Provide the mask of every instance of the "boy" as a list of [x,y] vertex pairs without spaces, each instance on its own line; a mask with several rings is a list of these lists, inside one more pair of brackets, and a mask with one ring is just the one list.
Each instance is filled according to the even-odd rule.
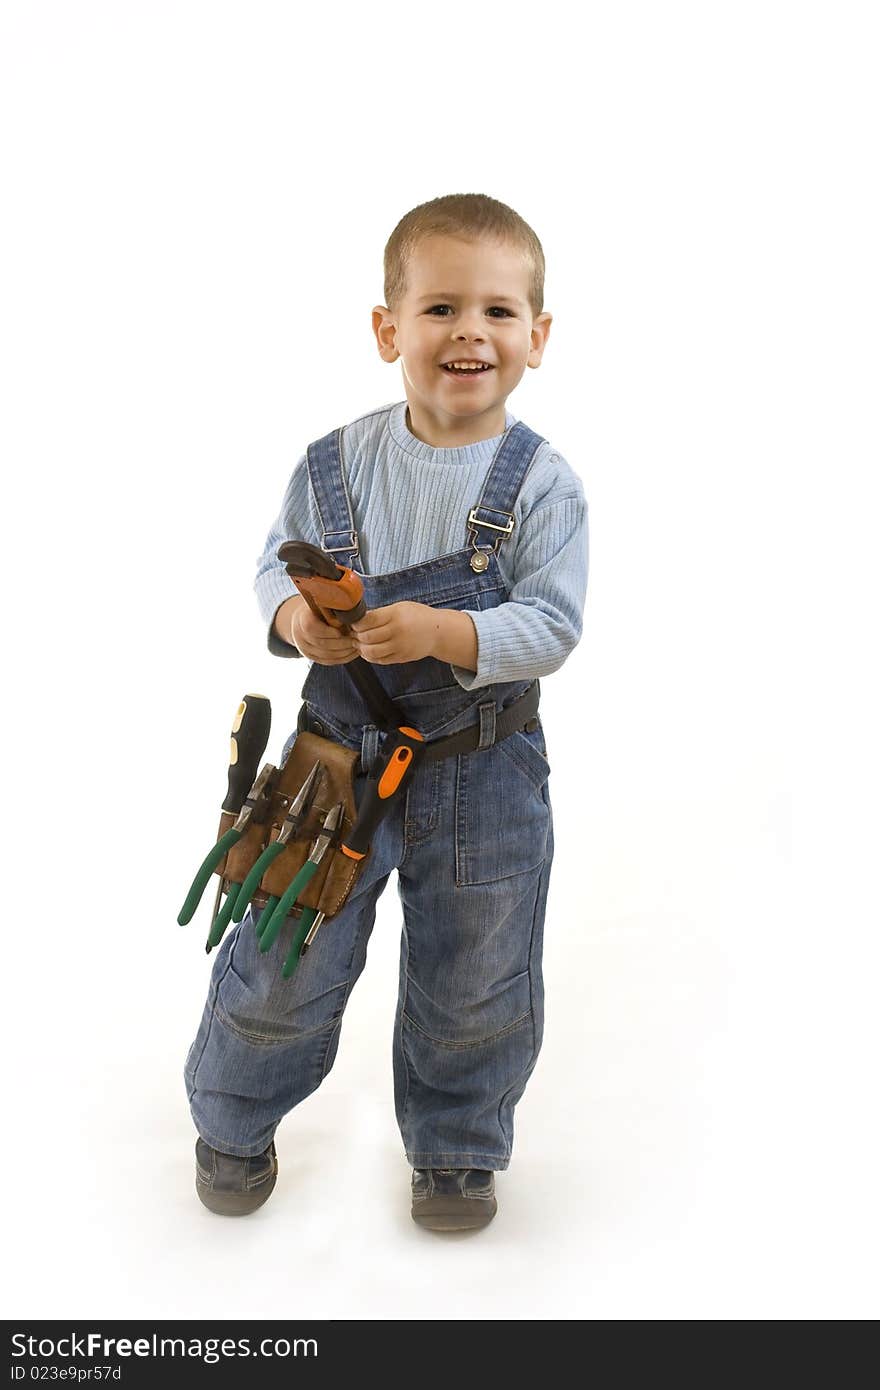
[[[580,638],[587,579],[587,508],[580,480],[560,455],[506,410],[506,399],[528,368],[540,365],[553,316],[543,311],[544,254],[535,233],[512,209],[482,194],[444,196],[412,209],[399,223],[385,248],[385,304],[373,309],[373,327],[382,360],[402,363],[406,400],[370,413],[312,445],[297,464],[259,564],[255,587],[273,653],[310,659],[298,725],[360,750],[359,786],[381,756],[379,730],[343,665],[362,656],[429,742],[458,736],[453,755],[422,760],[374,836],[370,856],[346,904],[327,924],[289,981],[279,971],[288,945],[260,954],[251,909],[217,954],[204,1014],[184,1070],[197,1139],[197,1192],[207,1207],[222,1214],[250,1213],[268,1198],[278,1173],[273,1135],[281,1118],[321,1084],[335,1058],[344,1006],[363,967],[378,898],[396,867],[404,920],[393,1058],[395,1110],[412,1176],[412,1216],[430,1230],[483,1227],[495,1214],[494,1172],[508,1168],[513,1138],[513,1112],[536,1062],[543,1032],[542,938],[553,843],[546,749],[537,707],[538,678],[559,668]],[[275,555],[288,539],[308,540],[362,575],[367,614],[341,634],[316,620]]]

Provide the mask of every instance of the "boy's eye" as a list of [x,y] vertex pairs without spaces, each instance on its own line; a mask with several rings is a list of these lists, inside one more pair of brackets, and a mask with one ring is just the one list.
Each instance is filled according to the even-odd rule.
[[[440,304],[431,307],[427,312],[430,314],[434,314],[436,310],[443,309],[452,309],[449,305]],[[486,312],[491,312],[495,310],[502,314],[509,316],[509,311],[501,306],[493,306]],[[441,315],[445,317],[447,315]]]

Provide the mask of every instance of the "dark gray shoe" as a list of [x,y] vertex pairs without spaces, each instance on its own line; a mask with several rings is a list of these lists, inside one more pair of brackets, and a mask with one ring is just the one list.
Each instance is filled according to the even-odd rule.
[[494,1193],[494,1172],[470,1169],[414,1169],[412,1180],[412,1217],[420,1226],[436,1231],[454,1231],[481,1228],[496,1215],[497,1203]]
[[212,1148],[200,1137],[196,1144],[196,1190],[203,1204],[214,1213],[232,1216],[249,1214],[261,1206],[269,1197],[275,1185],[278,1168],[274,1140],[261,1155],[244,1158],[223,1153]]

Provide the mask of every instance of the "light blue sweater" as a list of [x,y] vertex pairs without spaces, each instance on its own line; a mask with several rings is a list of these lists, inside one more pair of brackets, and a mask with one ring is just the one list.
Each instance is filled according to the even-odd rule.
[[[561,455],[546,442],[538,450],[516,500],[514,530],[499,548],[498,562],[510,599],[492,610],[468,610],[475,624],[478,641],[478,663],[476,673],[452,666],[454,677],[465,690],[544,676],[560,668],[581,637],[588,571],[588,510],[581,481]],[[454,448],[436,448],[417,439],[406,426],[406,400],[364,415],[342,429],[342,456],[359,544],[359,558],[364,574],[386,574],[460,550],[468,545],[467,514],[480,500],[483,483],[502,436]],[[284,540],[302,540],[321,547],[322,533],[303,455],[296,465],[258,565],[255,589],[271,652],[284,656],[302,655],[271,631],[280,604],[298,592],[275,553]],[[507,411],[506,430],[518,418]]]

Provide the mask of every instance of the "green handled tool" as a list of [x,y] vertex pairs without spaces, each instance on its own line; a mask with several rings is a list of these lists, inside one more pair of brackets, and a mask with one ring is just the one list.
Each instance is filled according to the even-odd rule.
[[303,908],[299,927],[294,936],[291,947],[282,969],[283,978],[290,978],[297,966],[299,960],[305,953],[314,935],[324,918],[324,912],[318,913],[312,908]]
[[270,920],[279,901],[279,895],[274,895],[268,899],[255,926],[256,935],[259,938]]
[[[265,821],[269,811],[278,770],[273,764],[265,764],[249,793],[234,825],[221,838],[209,853],[199,872],[202,875],[207,867],[208,874],[220,862],[223,856],[245,833],[252,821],[259,824]],[[227,902],[212,925],[206,945],[206,953],[218,944],[228,924],[234,899],[241,885],[230,882]]]
[[246,908],[270,864],[282,853],[290,840],[296,836],[308,815],[322,775],[322,766],[319,760],[314,766],[291,804],[276,840],[269,844],[254,864],[238,892],[232,910],[232,921],[237,922],[242,920]]
[[[339,802],[328,812],[322,829],[308,858],[280,899],[270,920],[262,930],[259,948],[262,953],[268,951],[274,943],[288,914],[296,901],[315,875],[341,823],[343,814],[343,803]],[[310,918],[309,927],[313,924]]]
[[300,926],[294,936],[291,947],[282,969],[282,975],[286,980],[294,973],[299,961],[307,952],[325,916],[324,912],[318,912],[314,909],[306,908],[302,911]]
[[[222,805],[222,810],[240,817],[249,789],[254,788],[257,769],[268,742],[271,723],[271,702],[262,695],[246,694],[239,704],[231,731],[227,792]],[[198,870],[177,920],[180,925],[188,924],[194,914],[214,867],[240,837],[247,825],[240,827],[237,821],[217,842]]]
[[305,956],[311,945],[317,932],[326,917],[323,911],[319,912],[311,908],[303,908],[300,925],[293,939],[291,947],[282,969],[282,977],[289,978],[294,972],[300,959]]
[[230,880],[228,888],[226,901],[220,911],[216,913],[212,922],[205,948],[206,953],[210,953],[211,949],[218,944],[224,934],[229,922],[236,903],[241,884]]

